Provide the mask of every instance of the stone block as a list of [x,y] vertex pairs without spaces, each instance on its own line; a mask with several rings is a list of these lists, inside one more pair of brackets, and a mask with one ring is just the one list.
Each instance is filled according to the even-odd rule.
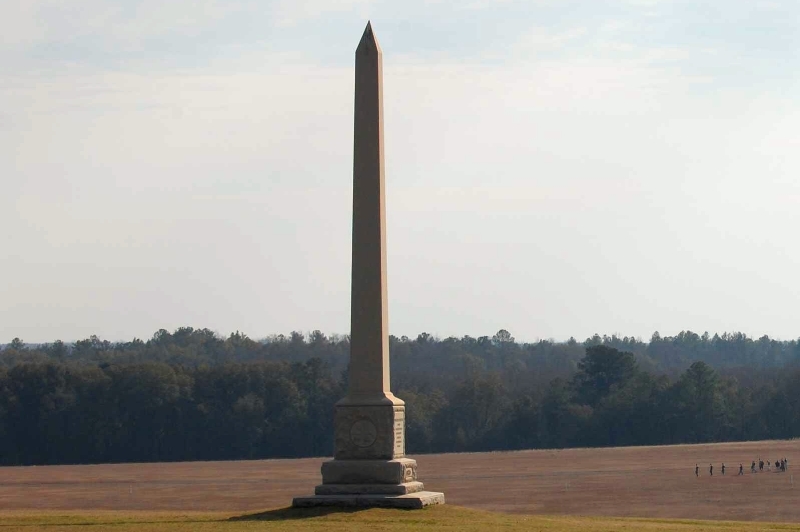
[[349,495],[345,494],[335,495],[318,495],[307,497],[298,497],[293,499],[292,506],[297,508],[326,506],[333,507],[358,507],[362,508],[377,507],[389,508],[418,509],[428,506],[446,503],[443,493],[422,491],[403,495]]
[[334,429],[334,457],[338,460],[389,460],[405,457],[405,406],[389,405],[339,405],[335,406]]
[[422,482],[415,481],[401,484],[328,484],[318,485],[315,490],[315,495],[363,494],[400,495],[419,492],[424,490],[424,486]]
[[323,484],[400,484],[417,481],[417,465],[415,460],[406,458],[393,460],[333,460],[322,463],[321,469]]

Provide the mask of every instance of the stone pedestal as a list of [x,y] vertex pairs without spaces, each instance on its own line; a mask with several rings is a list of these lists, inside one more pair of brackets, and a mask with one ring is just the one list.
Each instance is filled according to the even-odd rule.
[[334,459],[323,463],[321,469],[323,483],[315,488],[315,496],[295,498],[292,504],[296,507],[329,506],[419,508],[436,504],[444,504],[444,494],[425,491],[423,483],[417,480],[417,464],[415,460],[405,457],[405,408],[397,398],[389,404],[367,405],[348,404],[346,399],[336,406],[334,421],[335,445]]

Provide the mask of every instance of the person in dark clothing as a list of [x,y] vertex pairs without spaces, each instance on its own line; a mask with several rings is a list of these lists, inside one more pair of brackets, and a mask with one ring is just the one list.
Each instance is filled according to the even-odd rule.
[[710,476],[713,476],[713,464],[710,464],[709,466],[709,470]]
[[725,475],[725,471],[726,467],[724,463],[722,463],[721,470],[722,475]]
[[764,461],[760,459],[759,460],[759,471],[762,472],[763,472],[764,466]]
[[699,465],[697,464],[696,463],[695,472],[696,477],[699,476]]
[[739,472],[738,475],[743,475],[743,466],[740,462]]

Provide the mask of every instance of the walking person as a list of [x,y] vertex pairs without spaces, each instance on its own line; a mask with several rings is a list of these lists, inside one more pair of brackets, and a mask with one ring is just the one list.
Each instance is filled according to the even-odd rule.
[[721,470],[722,475],[724,476],[725,474],[726,467],[724,463],[722,463]]
[[699,475],[699,465],[697,464],[696,463],[695,472],[696,477],[700,476]]
[[709,464],[709,470],[710,476],[713,476],[713,464]]
[[739,471],[738,475],[743,475],[743,466],[741,462],[740,464]]

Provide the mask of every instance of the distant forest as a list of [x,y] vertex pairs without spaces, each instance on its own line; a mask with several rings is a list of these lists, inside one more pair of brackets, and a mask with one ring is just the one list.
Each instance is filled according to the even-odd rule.
[[[688,331],[666,338],[655,332],[649,342],[627,337],[596,335],[583,341],[519,343],[505,329],[490,337],[437,338],[425,333],[413,339],[390,337],[392,389],[407,405],[407,450],[408,454],[586,446],[643,445],[800,437],[800,345],[797,341],[776,341],[765,336],[755,340],[740,333],[701,335]],[[245,459],[331,455],[333,406],[347,388],[348,337],[296,332],[256,341],[237,331],[225,339],[208,330],[186,327],[171,332],[161,329],[149,340],[112,343],[94,337],[68,344],[59,341],[33,347],[16,338],[0,350],[0,461],[2,465]]]

